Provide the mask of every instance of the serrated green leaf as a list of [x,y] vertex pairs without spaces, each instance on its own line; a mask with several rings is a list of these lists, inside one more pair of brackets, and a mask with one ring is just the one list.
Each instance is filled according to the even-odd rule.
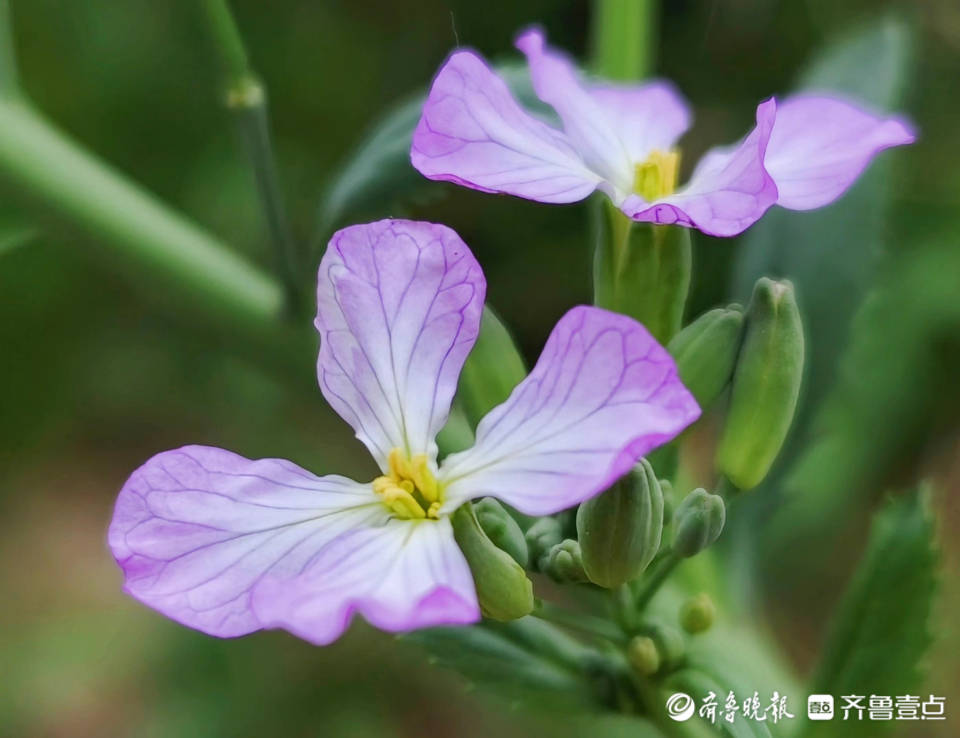
[[[839,607],[822,653],[822,658],[812,681],[811,693],[841,695],[897,695],[915,692],[922,682],[921,663],[932,641],[930,621],[937,585],[938,552],[934,544],[934,520],[929,505],[929,490],[921,489],[890,501],[875,515],[867,548]],[[810,726],[804,736],[853,738],[879,735],[881,723],[867,721]]]
[[[324,239],[349,216],[372,214],[381,216],[406,203],[423,199],[432,191],[438,192],[437,186],[414,169],[410,163],[410,150],[412,135],[421,113],[426,94],[425,89],[411,96],[388,112],[370,131],[334,178],[324,196],[319,211],[319,238]],[[546,110],[535,95],[525,66],[513,63],[497,66],[496,71],[506,82],[522,105],[541,112]]]
[[571,708],[583,708],[589,704],[591,692],[578,663],[587,650],[550,625],[529,617],[507,623],[485,622],[475,626],[456,628],[440,627],[413,632],[402,637],[404,641],[415,643],[425,649],[435,664],[457,671],[471,683],[516,702],[544,703]]

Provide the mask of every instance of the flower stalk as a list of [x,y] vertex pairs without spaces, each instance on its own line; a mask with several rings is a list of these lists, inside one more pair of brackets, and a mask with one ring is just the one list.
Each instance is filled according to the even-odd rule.
[[656,29],[657,7],[656,0],[597,0],[594,4],[592,28],[593,68],[598,75],[612,79],[627,81],[640,79],[648,75],[652,69],[656,52]]
[[223,79],[225,104],[235,119],[249,159],[263,213],[273,246],[275,270],[285,289],[288,314],[296,315],[302,306],[300,278],[300,252],[288,219],[280,186],[270,130],[266,89],[252,68],[238,27],[227,0],[203,0],[202,7],[211,41]]

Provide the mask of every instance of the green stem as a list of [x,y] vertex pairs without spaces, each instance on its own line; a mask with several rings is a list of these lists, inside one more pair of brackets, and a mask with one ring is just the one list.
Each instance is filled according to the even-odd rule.
[[300,253],[289,223],[280,186],[270,130],[266,90],[252,68],[238,27],[226,0],[203,0],[202,4],[210,37],[224,81],[225,102],[235,118],[249,157],[263,212],[274,248],[275,269],[285,288],[288,310],[295,315],[301,306],[300,283]]
[[638,612],[642,612],[653,598],[659,589],[682,559],[682,558],[671,551],[666,554],[655,564],[651,568],[649,576],[645,578],[635,602],[635,607]]
[[652,72],[656,50],[656,25],[657,7],[656,0],[595,0],[592,26],[593,68],[596,73],[604,78],[628,81],[643,78]]
[[181,299],[209,314],[225,331],[250,336],[275,332],[283,301],[282,291],[274,281],[133,182],[92,156],[25,104],[5,100],[0,103],[0,184],[28,206],[34,206],[41,216],[51,216],[93,237],[95,245],[104,251],[110,263],[133,268],[144,283],[159,283],[165,288],[164,299],[179,306]]
[[588,614],[574,613],[542,600],[537,600],[535,608],[531,615],[545,621],[582,632],[602,639],[622,644],[627,640],[625,634],[615,625],[608,621]]
[[0,97],[8,99],[16,99],[20,94],[15,49],[13,37],[11,13],[9,0],[0,0]]

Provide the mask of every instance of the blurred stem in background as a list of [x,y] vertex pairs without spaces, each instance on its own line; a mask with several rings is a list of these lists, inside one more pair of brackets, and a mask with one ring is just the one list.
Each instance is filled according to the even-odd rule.
[[207,27],[223,80],[225,104],[236,118],[251,164],[265,218],[273,245],[276,272],[285,289],[288,311],[295,316],[302,306],[300,284],[301,266],[300,253],[287,217],[280,187],[270,131],[266,89],[251,67],[243,41],[227,0],[203,0],[201,4]]
[[234,337],[240,350],[267,358],[273,366],[300,371],[299,358],[303,337],[280,325],[284,306],[283,289],[275,280],[189,220],[159,201],[156,197],[96,157],[51,124],[18,92],[8,1],[0,1],[0,188],[32,217],[89,237],[94,247],[92,253],[111,268],[121,267],[148,294],[158,295],[165,306],[176,306],[192,320],[213,328],[218,335]]
[[592,25],[592,40],[593,72],[604,78],[626,81],[639,79],[649,75],[652,70],[656,53],[656,33],[657,9],[656,0],[595,0]]

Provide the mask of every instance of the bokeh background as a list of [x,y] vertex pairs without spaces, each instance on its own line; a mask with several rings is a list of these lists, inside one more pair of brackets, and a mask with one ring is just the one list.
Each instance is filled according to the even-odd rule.
[[[320,650],[279,632],[222,642],[179,627],[125,597],[104,540],[113,500],[128,473],[154,452],[186,443],[217,444],[251,457],[282,456],[318,472],[373,474],[349,428],[327,409],[311,378],[316,348],[309,343],[281,368],[231,330],[211,330],[143,274],[117,268],[95,238],[29,204],[0,177],[0,736],[242,736],[597,735],[597,727],[531,712],[471,691],[460,677],[429,665],[417,648],[358,624],[344,641]],[[960,614],[960,441],[960,136],[960,7],[952,0],[801,0],[670,0],[660,16],[656,72],[675,81],[696,107],[696,125],[683,142],[687,168],[707,146],[735,140],[749,128],[757,101],[804,84],[842,88],[880,107],[907,111],[921,131],[918,145],[886,155],[842,202],[816,214],[777,213],[738,240],[715,240],[696,234],[693,311],[747,296],[753,279],[767,272],[794,278],[807,320],[811,359],[800,417],[772,483],[754,495],[730,535],[754,562],[740,586],[751,613],[762,613],[801,675],[811,669],[831,611],[864,546],[870,514],[885,494],[924,476],[934,481],[944,559],[935,630],[941,638],[929,658],[925,692],[946,695],[948,714],[960,710],[957,619]],[[489,298],[533,359],[553,323],[570,305],[590,300],[590,204],[560,208],[476,193],[384,172],[385,189],[331,214],[328,196],[355,148],[391,108],[424,88],[444,57],[458,43],[509,61],[514,31],[531,22],[542,22],[554,42],[584,59],[591,49],[587,0],[468,1],[318,0],[237,0],[233,5],[255,66],[268,86],[280,176],[297,240],[311,246],[311,272],[331,226],[355,219],[404,214],[451,223],[473,248],[490,279]],[[270,266],[270,248],[244,151],[218,92],[219,78],[193,1],[13,0],[14,33],[23,87],[36,105],[69,135],[251,259]],[[956,736],[956,722],[915,728],[912,735]]]

